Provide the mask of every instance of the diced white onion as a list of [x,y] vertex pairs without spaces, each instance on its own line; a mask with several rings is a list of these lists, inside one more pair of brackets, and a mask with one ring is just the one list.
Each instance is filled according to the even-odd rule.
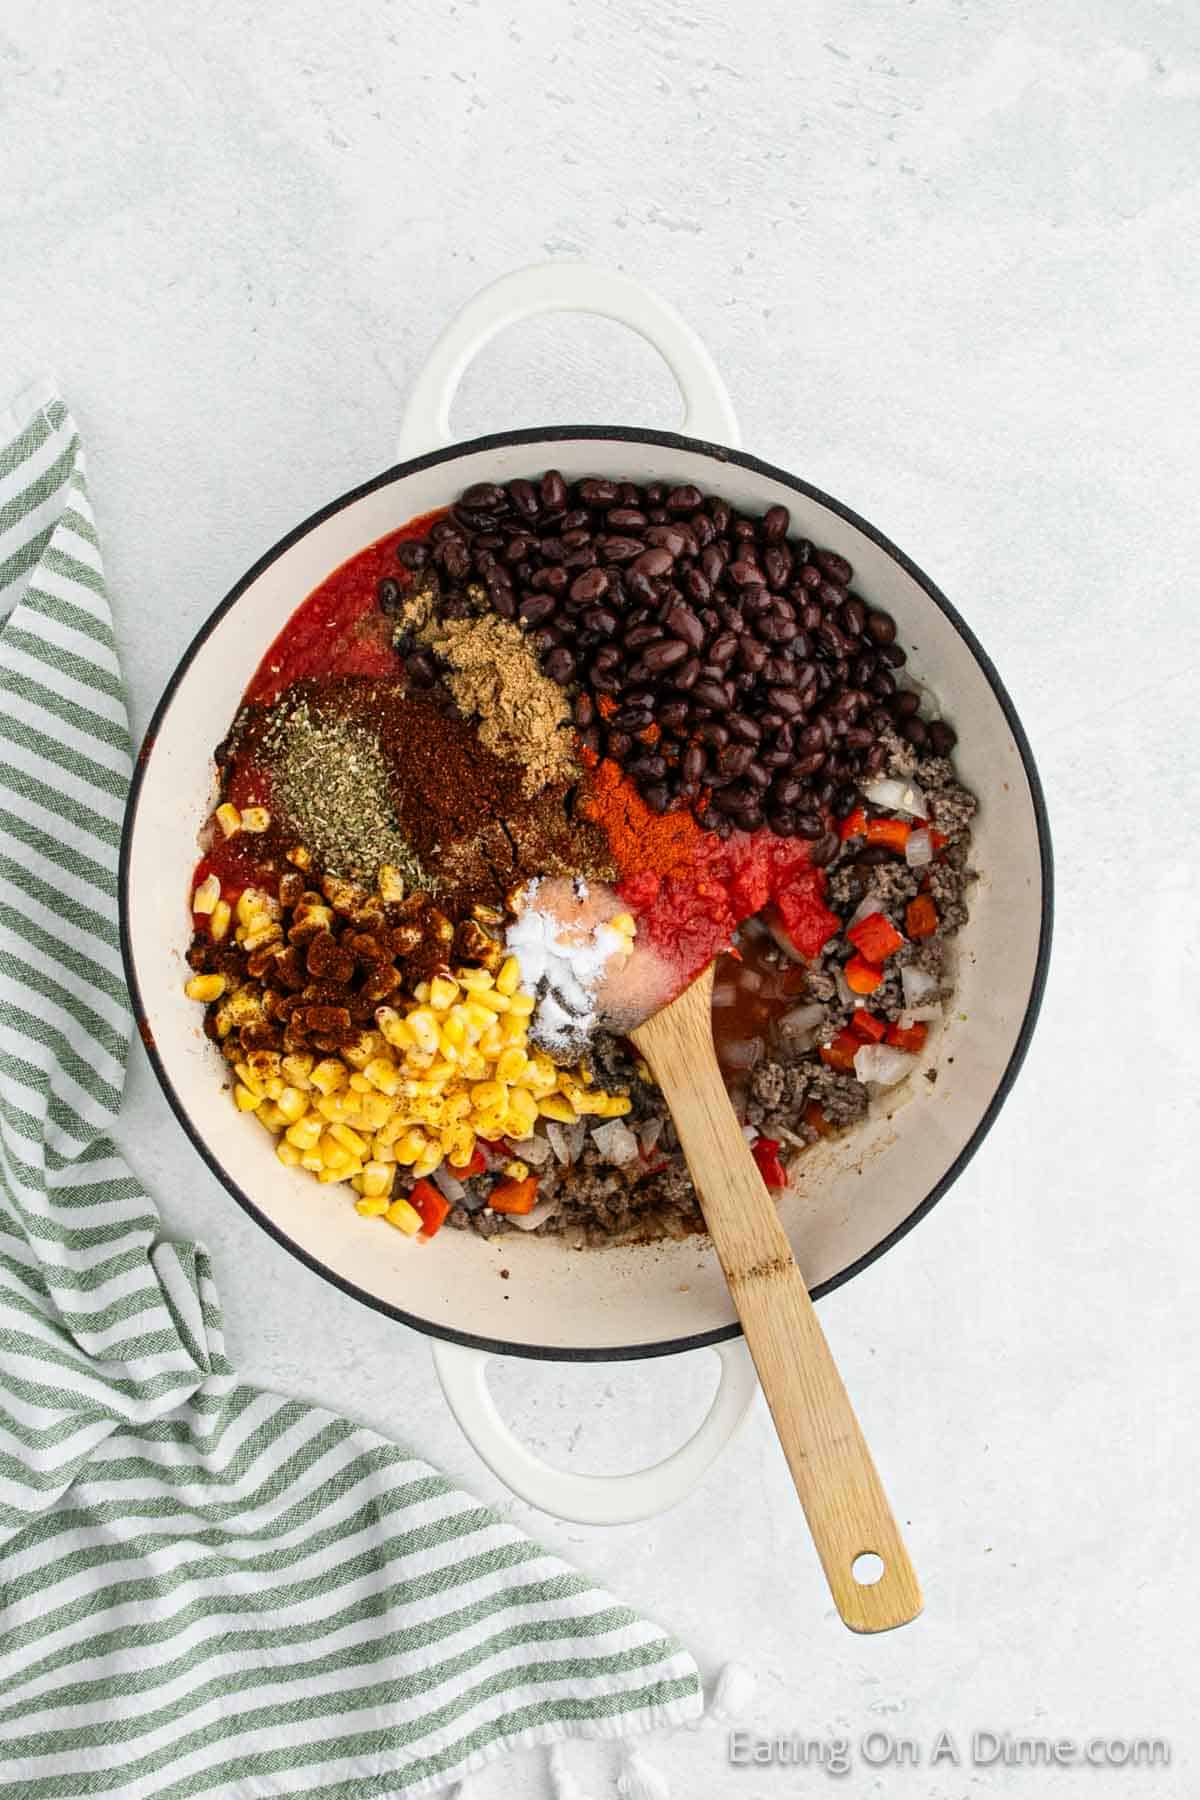
[[553,1151],[547,1138],[536,1135],[513,1144],[513,1156],[535,1167],[541,1167],[552,1157]]
[[904,1009],[900,1015],[899,1023],[902,1029],[907,1029],[913,1024],[919,1022],[929,1022],[940,1019],[942,1015],[941,1004],[931,1003]]
[[648,1157],[655,1148],[664,1129],[666,1121],[662,1116],[658,1115],[645,1121],[638,1129],[638,1137],[643,1155]]
[[712,1005],[714,1009],[721,1009],[731,1006],[735,1003],[737,995],[737,986],[731,982],[722,982],[714,987],[712,995]]
[[759,1135],[758,1127],[748,1124],[742,1126],[742,1134],[748,1143],[753,1143]]
[[565,1135],[570,1161],[577,1161],[582,1153],[588,1132],[588,1120],[578,1119],[571,1125],[565,1128]]
[[908,866],[912,868],[923,867],[932,862],[934,853],[931,834],[926,828],[911,831],[905,846],[905,855]]
[[865,1044],[857,1051],[854,1058],[854,1070],[859,1081],[886,1088],[896,1085],[906,1077],[916,1064],[916,1057],[884,1044]]
[[556,1196],[551,1196],[537,1202],[527,1214],[508,1214],[509,1223],[524,1231],[533,1231],[555,1213],[559,1210],[560,1202]]
[[860,997],[851,990],[847,982],[842,968],[838,966],[835,976],[839,1000],[843,1006],[856,1010],[860,1003]]
[[794,1034],[813,1029],[823,1023],[825,1016],[825,1006],[819,1002],[798,1004],[781,1015],[777,1022],[776,1029],[790,1036]]
[[760,1037],[723,1041],[719,1050],[719,1060],[724,1067],[736,1070],[747,1070],[752,1068],[762,1054],[763,1043]]
[[546,1125],[546,1134],[551,1146],[554,1155],[559,1162],[565,1165],[570,1162],[571,1156],[567,1137],[563,1125],[557,1121],[549,1120]]
[[756,970],[744,966],[739,972],[738,985],[742,992],[755,993],[761,989],[763,982],[763,975]]
[[887,919],[888,915],[878,896],[874,893],[868,892],[859,903],[855,910],[847,919],[845,929],[848,930],[865,918],[877,912]]
[[620,1120],[609,1120],[592,1132],[592,1140],[601,1155],[617,1166],[622,1166],[636,1159],[639,1154],[638,1139]]
[[937,978],[925,970],[914,964],[903,964],[901,968],[901,982],[904,1002],[907,1007],[922,1004],[938,992],[939,984]]
[[453,1176],[444,1162],[432,1174],[432,1180],[445,1198],[453,1204],[460,1202],[465,1196],[466,1190],[463,1184]]
[[922,790],[913,782],[891,777],[882,777],[863,786],[862,793],[868,801],[886,811],[901,813],[916,817],[926,817],[926,799]]
[[783,926],[782,922],[773,911],[766,918],[767,927],[773,940],[789,959],[798,963],[805,963],[807,960],[792,941]]

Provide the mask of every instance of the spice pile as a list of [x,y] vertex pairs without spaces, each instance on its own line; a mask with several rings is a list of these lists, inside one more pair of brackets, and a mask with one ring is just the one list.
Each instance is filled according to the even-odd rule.
[[233,1069],[235,1102],[276,1136],[280,1161],[356,1190],[358,1211],[427,1237],[447,1221],[488,1235],[512,1223],[590,1245],[701,1229],[694,1193],[658,1091],[627,1043],[596,1026],[596,984],[639,943],[682,983],[720,952],[713,1019],[723,1068],[768,1185],[781,1188],[806,1145],[861,1118],[870,1096],[913,1073],[950,990],[945,941],[964,924],[972,798],[953,775],[954,733],[907,677],[893,619],[854,593],[848,562],[791,535],[784,507],[753,520],[691,487],[564,478],[552,470],[539,479],[475,485],[448,512],[415,522],[351,560],[299,608],[257,672],[217,758],[221,790],[194,881],[190,995],[206,1004],[206,1030]]

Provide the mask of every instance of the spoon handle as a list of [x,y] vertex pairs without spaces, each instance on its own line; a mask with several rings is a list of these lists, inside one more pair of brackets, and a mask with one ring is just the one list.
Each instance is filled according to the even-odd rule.
[[[787,1460],[838,1611],[851,1630],[874,1633],[901,1625],[916,1617],[922,1605],[919,1585],[872,1459],[786,1235],[730,1103],[716,1059],[711,1030],[712,968],[669,1005],[631,1034],[664,1093]],[[880,1578],[868,1586],[855,1577],[852,1566],[863,1553],[875,1553],[884,1564]]]

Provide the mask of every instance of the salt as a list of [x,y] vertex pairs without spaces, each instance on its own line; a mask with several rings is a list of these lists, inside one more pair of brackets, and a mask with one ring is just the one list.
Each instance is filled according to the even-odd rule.
[[576,881],[534,881],[517,898],[517,916],[507,930],[507,950],[518,959],[522,987],[538,996],[534,1036],[553,1054],[576,1054],[597,1024],[597,998],[614,959],[626,960],[630,948],[628,939],[609,922],[622,908],[613,890]]

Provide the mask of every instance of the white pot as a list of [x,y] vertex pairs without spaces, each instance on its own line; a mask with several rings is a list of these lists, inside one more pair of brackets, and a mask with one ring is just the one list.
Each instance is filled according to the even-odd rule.
[[[121,886],[125,961],[142,1035],[169,1102],[199,1152],[236,1200],[286,1248],[349,1294],[435,1337],[439,1370],[456,1413],[488,1461],[518,1493],[564,1516],[598,1522],[638,1518],[669,1504],[690,1486],[738,1423],[753,1396],[753,1372],[738,1344],[740,1329],[714,1253],[694,1241],[581,1253],[519,1233],[492,1241],[448,1230],[427,1246],[357,1218],[343,1192],[279,1164],[271,1137],[231,1106],[222,1059],[201,1033],[199,1008],[185,998],[189,878],[215,789],[211,750],[223,736],[260,657],[296,607],[329,572],[372,541],[478,481],[501,481],[556,465],[570,480],[586,474],[698,484],[752,513],[782,502],[795,530],[848,556],[859,593],[894,615],[922,676],[960,726],[957,766],[980,800],[972,857],[982,872],[962,941],[954,1015],[921,1062],[937,1066],[936,1084],[920,1078],[850,1136],[818,1146],[805,1157],[803,1186],[780,1207],[802,1271],[818,1295],[847,1279],[899,1239],[945,1192],[987,1132],[1024,1056],[1044,985],[1051,926],[1051,862],[1047,821],[1029,745],[995,669],[963,619],[915,565],[854,512],[796,478],[735,449],[737,427],[723,384],[705,349],[674,311],[625,277],[561,263],[514,273],[477,296],[447,330],[417,383],[404,427],[399,462],[303,522],[255,565],[213,612],[184,655],[157,708],[140,755],[124,832]],[[565,1475],[539,1464],[509,1435],[487,1397],[482,1352],[580,1361],[664,1355],[707,1345],[726,1345],[718,1400],[695,1439],[655,1471],[609,1479]],[[656,344],[674,371],[686,400],[685,435],[613,427],[536,428],[445,446],[451,396],[472,355],[497,330],[547,310],[593,311],[621,320]]]

